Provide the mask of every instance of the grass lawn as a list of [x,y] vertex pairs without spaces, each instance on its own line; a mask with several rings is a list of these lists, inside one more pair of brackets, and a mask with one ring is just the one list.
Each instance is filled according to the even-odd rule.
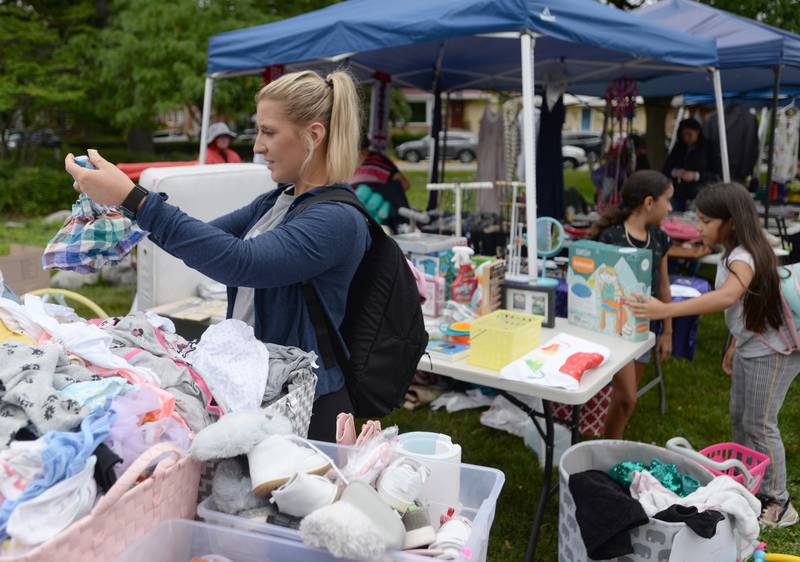
[[[413,208],[422,209],[427,208],[428,194],[426,189],[427,179],[427,171],[405,171],[404,173],[409,179],[411,185],[408,195],[409,202]],[[595,190],[587,170],[564,170],[564,187],[576,187],[587,201],[593,201]],[[445,181],[474,181],[475,175],[473,171],[446,171]],[[441,203],[446,209],[453,210],[454,201],[452,192],[440,192]],[[474,200],[474,192],[467,191],[464,196],[464,209],[471,209],[470,205]]]
[[[384,420],[384,425],[397,424],[402,431],[426,430],[448,434],[463,447],[463,462],[499,468],[506,474],[506,482],[499,500],[491,537],[488,560],[495,562],[515,562],[523,559],[543,477],[536,458],[524,445],[521,439],[480,425],[479,409],[451,414],[424,409],[416,412],[398,411]],[[720,369],[721,351],[727,333],[721,314],[701,318],[695,361],[671,360],[664,367],[669,407],[665,416],[659,415],[657,390],[647,394],[639,404],[626,436],[632,440],[662,445],[676,434],[686,437],[697,447],[729,440],[731,436],[727,414],[730,382]],[[781,428],[787,452],[789,490],[800,498],[800,389],[796,386],[790,391],[781,415]],[[0,218],[0,252],[6,251],[9,243],[45,244],[56,228],[42,225],[40,221],[25,221],[22,228],[4,228],[5,219]],[[130,306],[134,290],[101,285],[80,289],[81,293],[94,300],[111,314],[125,314]],[[550,562],[557,557],[557,499],[553,497],[548,508],[536,560]],[[800,526],[793,529],[765,532],[763,538],[774,552],[800,553]],[[407,174],[412,182],[410,197],[415,208],[425,208],[425,172],[412,172]],[[585,195],[590,187],[585,172],[568,172],[566,185],[576,185]],[[448,173],[448,179],[471,180],[472,172]]]

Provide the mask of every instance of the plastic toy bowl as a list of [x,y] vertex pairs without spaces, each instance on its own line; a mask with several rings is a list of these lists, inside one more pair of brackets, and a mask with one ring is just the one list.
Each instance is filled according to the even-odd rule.
[[442,328],[442,333],[448,341],[449,341],[466,345],[470,345],[470,327],[471,323],[467,322],[458,322],[450,325],[443,329]]

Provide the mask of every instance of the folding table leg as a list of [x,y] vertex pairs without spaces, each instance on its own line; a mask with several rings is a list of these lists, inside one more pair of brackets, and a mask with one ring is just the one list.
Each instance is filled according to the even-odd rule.
[[580,420],[580,405],[574,405],[572,409],[572,416],[571,439],[571,445],[576,444],[580,439],[580,432],[579,428]]
[[659,386],[660,404],[660,411],[661,415],[664,415],[666,411],[666,399],[665,386],[660,358],[655,348],[652,350],[653,358],[653,362],[656,374],[654,378],[637,391],[637,398],[640,398],[649,391],[656,386]]
[[525,558],[525,562],[531,562],[536,549],[543,520],[547,504],[550,497],[553,492],[551,489],[553,477],[554,431],[554,425],[550,401],[542,400],[543,405],[545,424],[545,430],[544,434],[545,444],[545,464],[543,477],[544,477],[539,499],[536,517],[534,523],[531,533]]
[[659,382],[660,408],[660,414],[663,416],[666,412],[666,392],[661,362],[657,352],[654,350],[655,365],[656,375]]

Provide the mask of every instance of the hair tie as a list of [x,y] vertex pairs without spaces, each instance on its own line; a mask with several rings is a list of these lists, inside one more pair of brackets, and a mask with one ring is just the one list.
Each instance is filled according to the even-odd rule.
[[332,79],[328,78],[325,82],[326,82],[327,86],[331,89],[333,89],[333,83]]

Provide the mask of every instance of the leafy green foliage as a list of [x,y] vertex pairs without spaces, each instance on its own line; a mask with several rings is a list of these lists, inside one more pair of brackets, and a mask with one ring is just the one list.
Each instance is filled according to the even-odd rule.
[[[3,78],[0,82],[0,159],[9,154],[5,132],[12,127],[27,131],[44,127],[56,121],[64,122],[65,114],[78,112],[80,102],[85,99],[88,83],[81,77],[80,68],[87,61],[83,49],[90,25],[87,21],[93,13],[92,3],[86,0],[77,2],[60,1],[42,2],[38,1],[6,3],[0,2],[0,74]],[[35,160],[37,150],[24,144],[12,152],[17,161],[28,162]]]
[[[324,6],[331,2],[321,0],[285,3],[250,0],[177,0],[170,2],[155,0],[117,0],[114,4],[115,14],[97,39],[98,50],[95,54],[99,83],[104,96],[98,99],[98,111],[124,130],[152,124],[155,116],[163,112],[190,106],[195,113],[194,118],[199,120],[204,87],[208,39],[218,33],[272,21]],[[217,112],[251,110],[259,78],[219,81],[215,85],[214,102]]]
[[21,216],[31,216],[44,215],[59,210],[71,208],[71,204],[76,198],[76,193],[71,187],[71,178],[62,170],[45,167],[25,167],[15,170],[13,174],[5,173],[0,168],[0,213]]

